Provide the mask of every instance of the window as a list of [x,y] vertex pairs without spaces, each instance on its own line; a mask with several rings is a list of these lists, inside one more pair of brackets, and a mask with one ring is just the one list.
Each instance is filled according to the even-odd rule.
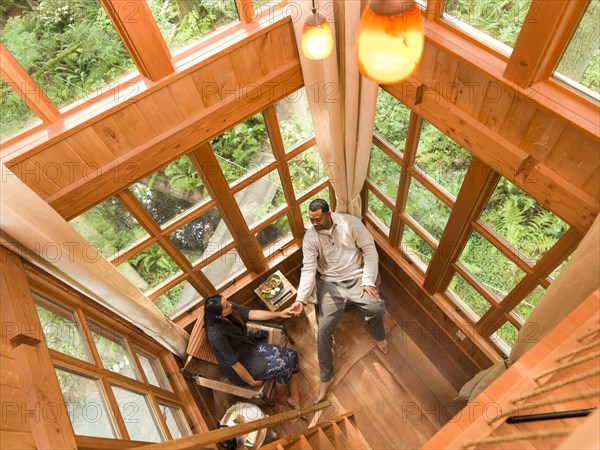
[[0,79],[0,105],[2,109],[2,113],[0,116],[0,141],[33,124],[37,124],[41,122],[36,115],[25,103],[13,89],[2,79]]
[[135,219],[119,202],[116,198],[112,197],[107,200],[70,221],[70,225],[77,231],[105,257],[110,258],[118,252],[128,248],[148,235]]
[[298,197],[320,181],[327,177],[327,173],[318,150],[316,146],[312,146],[295,157],[288,161],[290,176],[296,197]]
[[410,115],[410,110],[386,91],[379,87],[377,99],[377,103],[374,126],[374,133],[388,144],[390,148],[403,155],[408,130],[408,126]]
[[99,0],[76,2],[65,0],[55,0],[40,2],[9,2],[3,12],[4,17],[8,17],[2,33],[1,41],[24,69],[57,107],[61,108],[103,87],[135,70],[135,66],[108,17]]
[[441,201],[413,177],[410,181],[408,196],[406,207],[406,212],[413,218],[432,236],[439,241],[450,215],[450,209]]
[[285,198],[279,174],[277,171],[272,171],[242,190],[236,193],[234,197],[249,227],[252,228],[269,213],[282,206],[285,205]]
[[369,167],[368,178],[375,185],[392,200],[395,200],[397,193],[400,179],[401,169],[400,164],[393,159],[375,145],[372,145]]
[[265,257],[280,249],[291,239],[292,235],[289,220],[287,215],[285,215],[268,225],[256,234],[256,237],[263,250]]
[[443,19],[464,32],[506,54],[510,54],[522,27],[532,0],[518,0],[506,2],[498,2],[494,0],[481,0],[477,1],[465,0],[445,0]]
[[165,1],[153,0],[146,0],[170,51],[176,50],[187,44],[200,39],[228,25],[238,21],[238,16],[234,0],[169,0]]
[[[155,442],[165,441],[169,435],[175,437],[189,436],[191,432],[184,414],[185,405],[169,380],[165,367],[166,352],[137,329],[91,305],[90,300],[70,290],[51,287],[52,296],[33,292],[34,301],[48,346],[55,351],[50,354],[71,422],[76,435]],[[61,295],[60,304],[56,299],[55,295]]]
[[154,244],[118,266],[118,270],[122,273],[137,287],[143,292],[146,293],[179,272],[179,267],[166,253],[158,244]]
[[411,260],[416,262],[421,271],[424,273],[433,255],[433,248],[429,246],[429,244],[416,234],[409,225],[405,223],[403,231],[402,241],[402,250]]
[[277,103],[275,107],[285,151],[288,152],[298,144],[305,140],[314,134],[313,126],[308,104],[307,93],[303,87]]
[[190,283],[186,281],[177,285],[163,294],[156,298],[153,302],[158,309],[166,315],[172,317],[178,313],[197,304],[202,300],[202,296],[194,289]]
[[557,66],[554,75],[559,79],[566,82],[600,102],[600,26],[600,1],[590,1],[576,29]]
[[218,288],[222,287],[227,281],[232,279],[245,271],[245,267],[241,258],[236,250],[232,249],[201,269],[202,271],[213,285]]

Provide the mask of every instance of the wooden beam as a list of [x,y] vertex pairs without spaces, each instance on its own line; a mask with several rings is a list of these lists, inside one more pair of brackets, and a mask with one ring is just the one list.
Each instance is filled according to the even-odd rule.
[[141,73],[152,81],[156,81],[173,73],[174,68],[171,62],[171,56],[162,35],[146,1],[142,0],[100,0],[138,69]]
[[527,14],[504,73],[505,77],[522,87],[528,87],[532,84],[548,78],[552,75],[563,51],[570,39],[572,34],[588,3],[586,0],[555,0],[551,1],[533,0]]
[[255,11],[254,6],[252,0],[235,0],[236,5],[237,9],[241,22],[246,23],[252,23],[255,15]]
[[499,134],[493,131],[442,97],[434,93],[430,96],[426,95],[424,101],[416,103],[416,89],[408,89],[406,85],[393,85],[385,89],[472,154],[476,158],[499,173],[583,234],[588,230],[600,210],[600,202],[575,186],[568,180],[558,175],[543,163],[537,162],[532,169],[526,163],[531,159],[528,154]]
[[[186,119],[181,123],[164,132],[156,138],[133,149],[116,160],[98,169],[94,178],[81,179],[62,189],[46,199],[61,215],[69,220],[109,197],[117,190],[123,189],[133,182],[143,178],[189,151],[195,146],[216,136],[265,107],[285,96],[289,92],[298,88],[303,83],[299,62],[293,61],[259,80],[241,98],[236,95],[229,96],[222,101]],[[129,163],[135,167],[135,179],[123,175],[122,171]]]
[[68,417],[67,409],[48,349],[20,257],[0,246],[0,302],[3,322],[2,339],[10,342],[12,346],[12,353],[17,366],[18,376],[22,385],[26,402],[20,406],[22,417],[27,418],[32,430],[37,447],[43,449],[77,449],[73,428]]
[[234,197],[221,170],[214,170],[220,168],[219,163],[210,145],[206,143],[194,149],[190,157],[196,169],[201,175],[212,198],[218,199],[219,211],[234,239],[239,254],[246,266],[255,272],[262,273],[266,267],[266,262],[260,245],[255,236],[250,234],[249,228],[237,202]]
[[9,52],[2,43],[0,46],[0,73],[3,79],[44,123],[48,125],[57,121],[60,114],[58,110],[42,90]]
[[434,253],[428,267],[423,287],[428,293],[432,294],[445,291],[454,273],[452,266],[462,251],[471,233],[471,222],[479,217],[494,189],[500,176],[478,160],[473,158],[467,172],[437,249]]

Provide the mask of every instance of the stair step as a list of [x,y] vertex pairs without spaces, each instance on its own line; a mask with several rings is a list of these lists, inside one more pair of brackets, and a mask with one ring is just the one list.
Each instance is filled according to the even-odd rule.
[[302,435],[297,440],[289,445],[286,445],[285,448],[287,450],[313,450],[313,448],[309,442],[305,437],[306,436]]
[[306,435],[306,437],[309,442],[315,449],[326,450],[335,450],[335,448],[326,435],[322,428],[317,428],[317,429]]
[[370,449],[370,447],[362,434],[357,428],[351,417],[343,417],[338,423],[338,425],[350,443],[351,441],[352,448]]
[[346,437],[344,433],[336,423],[331,423],[331,425],[324,429],[326,435],[336,449],[341,448],[348,449],[353,447]]

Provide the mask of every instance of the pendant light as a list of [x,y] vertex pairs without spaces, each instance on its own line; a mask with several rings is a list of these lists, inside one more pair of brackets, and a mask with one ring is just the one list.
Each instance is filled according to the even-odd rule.
[[414,1],[392,0],[371,0],[362,15],[358,31],[357,50],[359,69],[362,75],[380,84],[393,84],[404,80],[414,73],[420,61],[424,44],[423,28],[420,10]]
[[302,30],[301,41],[301,46],[303,54],[309,59],[314,60],[320,60],[326,58],[331,53],[333,46],[333,38],[330,25],[322,14],[317,12],[315,4],[315,0],[312,1],[311,13],[306,19]]

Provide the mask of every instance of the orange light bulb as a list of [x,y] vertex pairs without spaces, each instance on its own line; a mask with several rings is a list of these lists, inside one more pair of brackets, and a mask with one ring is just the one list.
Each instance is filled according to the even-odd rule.
[[333,47],[333,38],[330,25],[322,14],[316,12],[309,16],[306,20],[302,30],[301,41],[301,46],[303,54],[309,59],[314,60],[320,60],[325,58],[330,55]]
[[372,6],[377,9],[380,2],[373,2],[365,8],[360,22],[357,43],[357,53],[360,73],[364,76],[380,84],[394,84],[404,80],[414,73],[420,61],[424,44],[423,28],[420,10],[414,2],[400,2],[400,13],[396,14],[385,11],[378,13],[373,10]]

